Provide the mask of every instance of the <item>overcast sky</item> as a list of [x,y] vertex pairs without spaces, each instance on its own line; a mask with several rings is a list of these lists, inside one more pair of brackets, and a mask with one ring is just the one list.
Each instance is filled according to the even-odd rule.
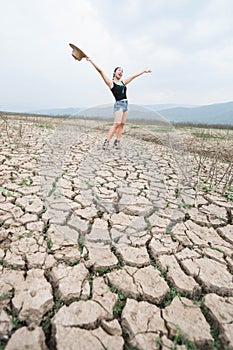
[[113,96],[95,69],[84,58],[80,63],[71,56],[70,42],[76,44],[94,60],[110,78],[115,66],[123,66],[125,78],[149,66],[152,70],[152,74],[146,74],[133,81],[128,87],[128,97],[130,102],[136,104],[163,104],[172,103],[197,105],[233,101],[233,26],[232,22],[233,0],[67,0],[8,0],[1,2],[0,40],[1,45],[0,58],[1,75],[0,82],[0,110],[25,111],[52,108],[85,107],[114,103]]

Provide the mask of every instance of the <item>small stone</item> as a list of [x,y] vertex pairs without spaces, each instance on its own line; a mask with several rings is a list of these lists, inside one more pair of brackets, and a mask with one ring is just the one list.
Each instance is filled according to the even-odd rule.
[[114,320],[110,321],[102,320],[101,324],[103,329],[109,334],[112,335],[122,335],[122,331],[121,327],[119,323],[115,318]]
[[113,317],[113,308],[116,303],[118,299],[117,294],[111,292],[109,288],[104,281],[102,277],[98,277],[93,280],[93,291],[92,300],[97,302],[98,304],[102,306],[107,313],[106,317],[111,318]]
[[56,332],[55,336],[57,348],[57,350],[62,350],[66,349],[73,350],[77,350],[77,343],[79,350],[91,350],[89,349],[98,350],[108,349],[111,350],[123,350],[123,346],[124,342],[123,338],[119,335],[109,335],[100,327],[94,330],[90,330],[82,329],[74,327],[67,327],[60,325],[56,325]]
[[35,214],[31,214],[28,213],[24,214],[24,215],[20,217],[19,222],[23,224],[24,225],[32,222],[36,222],[38,219],[37,215]]
[[129,337],[129,341],[131,345],[137,348],[142,349],[158,350],[156,339],[158,339],[160,334],[167,334],[167,330],[159,308],[152,304],[142,301],[143,302],[138,302],[132,299],[127,299],[126,304],[122,312],[122,325],[124,330],[128,333]]
[[38,215],[42,213],[44,208],[44,205],[42,201],[39,197],[35,196],[27,196],[25,197],[17,198],[16,203],[17,204],[24,208],[26,212],[36,214]]
[[82,218],[83,219],[85,219],[89,221],[94,218],[97,217],[97,212],[95,208],[93,207],[87,207],[83,209],[79,209],[75,211],[75,215],[76,215]]
[[230,349],[233,348],[233,326],[232,322],[233,318],[233,297],[222,297],[212,293],[206,295],[204,303],[211,317],[214,321],[219,331],[219,337],[224,345]]
[[0,310],[0,340],[3,339],[5,340],[9,338],[10,333],[13,327],[12,322],[12,318],[7,314],[5,310],[1,309]]
[[128,215],[148,216],[152,213],[154,208],[153,207],[152,203],[146,198],[142,196],[135,196],[124,194],[123,194],[118,204],[119,208],[119,210],[123,212]]
[[13,253],[9,250],[8,249],[4,258],[4,264],[9,267],[16,268],[22,268],[22,270],[25,266],[25,261],[23,259],[21,255]]
[[45,342],[45,336],[41,327],[37,327],[33,330],[29,330],[25,327],[23,327],[19,329],[13,334],[5,348],[5,350],[16,350],[20,348],[20,349],[41,350],[48,350],[48,349]]
[[139,269],[133,267],[124,267],[120,270],[113,271],[107,274],[107,278],[109,279],[109,282],[120,290],[126,295],[129,295],[134,298],[141,296],[142,299],[159,304],[164,298],[169,289],[168,285],[165,281],[161,276],[160,272],[153,267],[149,266]]
[[88,241],[93,242],[106,243],[110,243],[111,240],[109,235],[108,224],[105,220],[97,218],[94,222],[92,226],[90,234],[87,235],[86,238]]
[[38,252],[36,252],[32,254],[31,253],[26,256],[28,267],[30,269],[37,268],[41,268],[44,264],[46,256],[46,253]]
[[57,312],[52,321],[55,328],[62,326],[67,328],[70,327],[87,327],[87,326],[91,327],[95,327],[98,321],[100,321],[105,318],[107,314],[103,307],[96,302],[92,300],[82,301],[77,302],[73,302],[70,306],[64,306]]
[[233,243],[233,225],[231,225],[233,224],[222,227],[218,229],[221,235],[226,238],[226,240],[230,242],[232,245]]
[[88,254],[89,260],[84,263],[88,267],[93,266],[94,270],[99,271],[97,270],[103,269],[108,270],[106,269],[112,268],[117,266],[118,262],[118,260],[115,255],[111,252],[110,247],[96,244],[94,245],[87,245],[86,247]]
[[[55,225],[51,224],[49,228],[47,233],[48,239],[51,243],[51,248],[49,248],[53,251],[60,249],[65,246],[70,246],[77,247],[78,250],[78,242],[77,244],[78,237],[78,233],[76,232],[74,236],[67,238],[66,236],[66,232],[67,232],[64,226]],[[70,233],[73,234],[73,231]],[[68,238],[72,238],[72,240],[70,239]]]
[[150,264],[150,260],[146,247],[139,247],[141,248],[135,247],[127,246],[125,247],[121,247],[117,248],[117,252],[121,255],[124,262],[128,265],[140,267],[147,266]]
[[43,316],[48,310],[52,308],[53,304],[53,298],[51,285],[47,281],[44,276],[44,271],[37,269],[32,269],[28,271],[26,279],[20,284],[15,286],[15,292],[13,297],[12,302],[13,307],[19,315],[19,319],[26,322],[29,326],[31,324],[36,325],[40,323]]
[[158,257],[158,262],[162,269],[166,270],[167,272],[167,278],[170,282],[176,289],[182,293],[187,293],[191,296],[194,297],[194,296],[198,297],[199,296],[201,292],[201,288],[191,276],[185,274],[178,263],[175,257],[171,255],[163,255]]
[[179,242],[173,242],[171,236],[164,234],[160,237],[162,238],[154,237],[152,238],[149,244],[149,247],[154,258],[162,254],[171,254],[176,252],[179,246]]
[[202,258],[193,260],[189,259],[180,262],[187,273],[196,278],[201,282],[207,292],[215,292],[222,295],[233,296],[233,287],[232,276],[228,270],[227,271],[227,266],[220,263],[211,259],[205,258]]
[[86,234],[88,230],[88,223],[83,219],[74,214],[73,214],[67,223],[70,227],[76,230],[82,234]]
[[166,322],[169,331],[172,337],[174,337],[178,334],[182,336],[195,343],[198,348],[209,348],[214,341],[211,335],[210,327],[202,313],[200,308],[192,303],[189,299],[181,297],[182,298],[175,297],[170,305],[168,306],[162,311],[163,317]]
[[90,287],[88,282],[89,272],[84,265],[80,263],[74,266],[61,265],[53,267],[51,274],[51,278],[54,284],[57,288],[57,293],[59,298],[64,301],[68,301],[73,298],[85,298],[89,297]]

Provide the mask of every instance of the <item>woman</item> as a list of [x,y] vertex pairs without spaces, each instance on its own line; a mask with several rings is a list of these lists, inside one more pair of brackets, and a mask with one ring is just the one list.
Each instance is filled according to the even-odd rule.
[[134,79],[139,76],[145,73],[150,73],[151,71],[150,69],[146,69],[127,78],[122,80],[123,73],[123,69],[120,67],[115,68],[113,75],[113,79],[109,79],[105,74],[102,69],[95,64],[89,57],[85,58],[91,63],[100,74],[108,87],[109,87],[115,98],[114,111],[114,122],[112,126],[109,131],[108,137],[104,140],[103,149],[106,149],[108,146],[110,141],[116,132],[116,138],[114,142],[114,147],[119,148],[120,141],[122,134],[125,122],[127,118],[128,114],[128,103],[126,91],[127,89],[126,85],[130,83]]

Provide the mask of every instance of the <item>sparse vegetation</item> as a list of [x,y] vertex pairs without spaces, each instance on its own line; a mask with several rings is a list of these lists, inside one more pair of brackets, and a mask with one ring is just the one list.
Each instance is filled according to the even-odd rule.
[[[95,178],[91,177],[81,183],[77,181],[78,166],[83,154],[87,155],[89,147],[84,141],[80,148],[78,142],[74,147],[77,157],[64,157],[67,169],[52,179],[49,195],[60,210],[59,214],[66,208],[57,192],[61,179],[64,180],[64,189],[72,207],[63,223],[58,214],[58,224],[53,222],[44,201],[38,210],[34,195],[41,197],[38,164],[31,166],[42,151],[43,143],[40,138],[36,150],[33,147],[37,135],[50,135],[61,120],[55,118],[21,115],[1,116],[1,160],[4,170],[1,175],[3,180],[0,187],[1,207],[0,265],[2,273],[8,273],[26,280],[30,270],[41,268],[52,291],[53,306],[41,317],[40,324],[45,334],[48,348],[52,349],[55,342],[51,320],[64,305],[64,310],[75,302],[94,300],[109,316],[101,316],[106,322],[119,321],[125,350],[138,350],[130,344],[127,328],[122,321],[122,312],[129,297],[144,304],[156,306],[161,314],[172,302],[176,298],[186,297],[197,305],[210,326],[213,343],[211,350],[228,350],[222,342],[221,331],[208,316],[203,299],[194,300],[194,292],[188,292],[173,282],[172,269],[169,271],[169,262],[161,262],[160,255],[174,255],[184,274],[191,276],[185,263],[189,260],[192,265],[191,251],[199,257],[214,260],[221,259],[221,265],[225,264],[227,274],[231,274],[230,239],[224,230],[232,221],[233,182],[232,171],[233,129],[215,128],[189,125],[170,127],[169,131],[163,124],[157,128],[150,124],[150,129],[135,125],[129,126],[128,142],[137,141],[139,145],[143,144],[146,156],[140,159],[141,153],[136,153],[139,160],[139,168],[134,167],[130,162],[129,168],[125,167],[125,160],[128,150],[116,165],[120,167],[118,181],[124,180],[126,194],[132,183],[137,191],[137,198],[149,199],[152,191],[151,180],[153,173],[151,169],[144,173],[147,157],[153,159],[157,150],[162,149],[161,163],[166,163],[158,177],[153,196],[164,200],[161,206],[155,201],[153,213],[143,216],[123,213],[119,220],[118,216],[120,212],[119,197],[109,211],[99,207],[97,202],[101,202],[101,193],[95,194]],[[88,255],[88,238],[93,234],[92,227],[96,220],[105,221],[107,232],[111,232],[114,242],[109,247],[107,259],[114,259],[115,263],[106,267],[106,259],[103,264],[98,254]],[[82,267],[86,274],[85,281],[80,281],[83,297],[77,298],[71,296],[63,303],[59,284],[63,276],[54,271],[62,265],[70,270]],[[158,303],[150,300],[146,293],[147,284],[136,275],[141,270],[151,265],[160,272],[158,283],[161,279],[168,287]],[[9,288],[0,295],[0,301],[11,317],[13,329],[9,336],[25,325],[13,307],[16,291],[12,281],[8,281]],[[219,238],[226,241],[226,246],[213,242],[200,245],[195,240],[196,229],[199,218],[192,218],[200,213],[198,209],[202,209],[203,222],[199,225],[203,230],[211,227]],[[187,350],[197,350],[197,345],[190,341],[185,333],[177,326],[175,337],[168,332],[168,341],[173,343],[173,350],[183,344]],[[106,296],[104,288],[99,296],[93,286],[97,278],[108,286],[107,294],[113,293],[119,297],[111,310],[100,300]],[[75,228],[76,236],[81,232],[75,243],[48,230],[56,225],[67,225]],[[126,290],[117,283],[117,289],[108,275],[113,271],[120,274],[116,277],[112,272],[111,278],[121,278],[121,269],[128,274],[136,289],[135,294],[131,293],[130,284]],[[135,257],[117,248],[125,229],[128,235],[123,238],[132,240],[130,248],[144,249]],[[92,193],[93,201],[93,214],[84,211],[89,205],[80,199],[81,187]],[[74,323],[71,327],[93,331],[102,326],[100,319],[90,325],[86,323],[80,327]],[[211,205],[217,206],[220,200],[219,208],[226,211],[205,214],[204,209]],[[188,174],[184,192],[179,182],[180,173]],[[77,227],[73,216],[76,212],[85,224],[84,228]],[[192,276],[201,289],[200,294],[206,292],[205,285],[199,277]],[[183,214],[173,219],[169,216],[174,208]],[[160,350],[163,346],[161,337],[157,335],[156,344]],[[131,219],[139,223],[140,229],[131,225]],[[187,164],[191,166],[182,173],[182,166]],[[102,132],[106,125],[102,128],[98,123],[98,132]],[[22,164],[17,158],[22,151]],[[117,193],[118,188],[113,185],[113,194]],[[0,346],[0,350],[8,343],[3,341]],[[132,238],[134,234],[138,237],[135,243]],[[195,198],[196,202],[189,201],[191,196]],[[113,183],[115,177],[109,176]],[[190,222],[196,227],[190,228]],[[99,226],[96,234],[102,230]],[[65,270],[63,278],[67,278]],[[149,154],[150,146],[153,151]]]
[[176,334],[173,341],[174,345],[174,346],[173,350],[175,350],[177,349],[177,345],[185,345],[185,346],[187,350],[198,350],[194,342],[189,340],[186,336],[184,330],[183,332],[177,324],[176,327]]
[[209,139],[215,139],[226,140],[226,137],[224,136],[217,135],[213,133],[205,132],[192,132],[192,136],[193,135],[198,138]]

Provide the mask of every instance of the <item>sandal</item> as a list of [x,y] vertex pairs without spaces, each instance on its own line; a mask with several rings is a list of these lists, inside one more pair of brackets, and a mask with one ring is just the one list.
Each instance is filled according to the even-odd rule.
[[117,149],[121,148],[120,147],[120,140],[115,139],[114,143],[114,147]]
[[109,142],[106,138],[103,145],[103,150],[106,150],[107,149],[109,145]]

